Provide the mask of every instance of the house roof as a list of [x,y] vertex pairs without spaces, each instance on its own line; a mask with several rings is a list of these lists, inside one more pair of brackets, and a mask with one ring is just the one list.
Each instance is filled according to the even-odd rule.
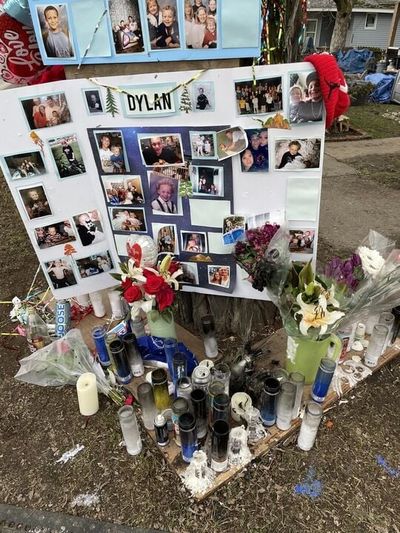
[[[358,11],[363,10],[374,9],[381,10],[392,10],[397,2],[394,0],[355,0],[353,9]],[[336,3],[332,0],[308,0],[308,8],[314,10],[329,10],[336,11]]]

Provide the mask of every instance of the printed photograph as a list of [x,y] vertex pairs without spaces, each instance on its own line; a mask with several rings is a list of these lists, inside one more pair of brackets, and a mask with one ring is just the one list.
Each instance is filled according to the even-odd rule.
[[206,233],[200,232],[193,232],[181,231],[181,250],[186,252],[197,253],[207,253],[208,251]]
[[142,185],[141,178],[139,175],[131,175],[133,176],[115,177],[102,176],[102,179],[105,191],[106,198],[106,202],[115,205],[143,205],[145,202]]
[[290,74],[289,105],[289,119],[290,123],[299,123],[321,121],[323,117],[324,107],[323,99],[318,76],[315,71],[295,73]]
[[75,233],[69,220],[64,220],[66,221],[59,222],[46,226],[39,227],[34,230],[36,241],[40,249],[44,249],[74,241],[76,240]]
[[193,193],[197,195],[216,196],[222,197],[224,194],[224,190],[223,167],[201,166],[191,166],[191,179],[193,187]]
[[240,240],[244,237],[245,233],[245,217],[241,216],[232,215],[225,218],[223,224],[223,241],[224,245],[228,245],[233,244]]
[[261,129],[253,129],[245,130],[248,141],[247,147],[241,154],[241,166],[242,172],[267,172],[269,164],[268,151],[268,129],[265,128]]
[[190,138],[191,150],[191,154],[193,159],[216,159],[216,133],[208,131],[197,132],[189,131]]
[[289,230],[290,236],[289,248],[290,252],[295,253],[300,253],[309,254],[313,253],[314,240],[315,234],[315,230]]
[[176,49],[181,47],[181,42],[177,11],[177,0],[147,0],[147,20],[151,50],[164,49]]
[[144,51],[142,27],[138,2],[138,0],[109,0],[108,4],[115,50],[116,54],[126,54],[139,53]]
[[9,175],[10,179],[15,180],[34,177],[42,175],[46,173],[46,169],[41,151],[36,151],[6,156],[4,157],[5,173]]
[[81,278],[87,278],[96,275],[108,272],[114,267],[109,251],[105,251],[100,253],[76,260],[77,267]]
[[72,267],[71,260],[68,258],[60,258],[45,263],[45,270],[49,278],[54,289],[60,289],[78,284]]
[[176,235],[176,227],[173,225],[166,226],[162,226],[158,231],[157,236],[158,252],[159,254],[166,253],[176,253],[177,248]]
[[71,117],[66,98],[64,93],[57,94],[53,94],[45,95],[33,98],[27,98],[21,99],[21,103],[30,128],[31,130],[51,127],[71,122]]
[[250,80],[235,82],[235,89],[237,110],[239,115],[253,115],[273,113],[282,110],[282,77],[274,77],[257,80],[255,85],[252,79]]
[[73,217],[74,222],[81,242],[83,246],[88,246],[92,244],[96,244],[104,240],[104,233],[102,225],[101,220],[100,214],[98,210],[92,210],[80,214]]
[[138,136],[139,145],[143,161],[146,166],[158,166],[180,164],[184,161],[181,138],[180,134],[173,134],[166,136]]
[[89,114],[100,114],[104,113],[104,107],[101,96],[100,90],[94,89],[83,90],[86,105],[88,110]]
[[185,0],[184,6],[185,26],[185,35],[186,47],[192,49],[200,49],[217,48],[218,44],[217,37],[217,0]]
[[53,4],[49,5],[37,5],[37,11],[44,47],[49,58],[73,58],[75,55],[69,28],[69,22],[66,4]]
[[193,263],[180,262],[180,264],[183,274],[176,279],[182,284],[199,285],[199,281],[198,266],[197,264]]
[[248,143],[246,134],[244,130],[240,127],[235,127],[219,131],[216,133],[217,145],[217,152],[218,160],[220,161],[236,155],[240,153],[245,150]]
[[143,233],[147,233],[147,226],[145,218],[145,213],[143,208],[110,208],[110,212],[111,222],[113,230],[117,231],[138,232]]
[[215,111],[214,88],[214,82],[192,82],[190,85],[192,93],[192,101],[193,111],[197,112],[206,111]]
[[99,158],[100,158],[101,172],[108,174],[112,173],[115,174],[125,173],[129,168],[125,154],[124,144],[121,130],[112,130],[114,131],[94,132],[95,137],[97,142]]
[[86,171],[76,134],[53,139],[49,139],[49,145],[58,171],[60,178],[70,177],[85,173]]
[[212,265],[214,266],[207,265],[208,273],[208,282],[210,285],[221,286],[219,287],[229,288],[230,284],[230,266],[218,266]]
[[149,177],[149,182],[151,201],[151,205],[154,214],[162,214],[169,215],[178,213],[178,189],[179,181],[175,179],[167,177],[161,173],[153,171],[148,173]]
[[321,143],[321,139],[296,139],[290,140],[286,139],[284,140],[276,140],[275,145],[275,170],[293,171],[315,169],[320,169]]
[[19,189],[19,193],[20,195],[27,214],[30,220],[52,215],[52,213],[46,193],[42,185],[37,185],[27,188]]
[[246,218],[246,223],[247,229],[252,229],[259,228],[264,225],[270,221],[270,213],[264,213],[255,215]]

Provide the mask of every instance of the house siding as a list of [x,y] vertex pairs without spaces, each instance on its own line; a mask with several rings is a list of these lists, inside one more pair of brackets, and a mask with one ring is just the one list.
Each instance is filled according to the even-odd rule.
[[[353,13],[351,23],[347,34],[346,43],[346,47],[375,47],[383,49],[387,48],[392,16],[391,14],[377,13],[377,18],[376,29],[365,29],[365,25],[366,13]],[[399,25],[397,32],[394,46],[400,47],[400,27]]]

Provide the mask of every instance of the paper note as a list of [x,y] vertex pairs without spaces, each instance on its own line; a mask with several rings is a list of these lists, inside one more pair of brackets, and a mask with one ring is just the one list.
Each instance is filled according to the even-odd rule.
[[[91,41],[97,24],[104,10],[104,6],[103,2],[99,2],[95,3],[90,0],[79,0],[79,2],[72,2],[70,5],[74,19],[75,33],[78,43],[81,56],[83,56],[87,47]],[[107,18],[103,17],[86,57],[106,57],[111,56],[111,50],[107,27]]]
[[289,178],[287,188],[287,219],[290,220],[308,220],[306,221],[316,220],[318,213],[320,183],[320,179],[304,178]]
[[231,202],[229,201],[205,200],[189,199],[191,215],[191,224],[195,226],[213,227],[217,228],[222,227],[223,219],[231,213]]

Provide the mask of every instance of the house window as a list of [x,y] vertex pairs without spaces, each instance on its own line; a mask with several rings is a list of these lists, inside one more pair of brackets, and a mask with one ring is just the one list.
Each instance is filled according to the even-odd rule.
[[377,19],[377,13],[368,13],[366,14],[365,23],[365,29],[371,30],[375,30],[376,29]]
[[312,37],[314,45],[315,47],[316,45],[317,26],[318,20],[316,19],[308,19],[306,24],[305,33],[305,43],[309,37]]

